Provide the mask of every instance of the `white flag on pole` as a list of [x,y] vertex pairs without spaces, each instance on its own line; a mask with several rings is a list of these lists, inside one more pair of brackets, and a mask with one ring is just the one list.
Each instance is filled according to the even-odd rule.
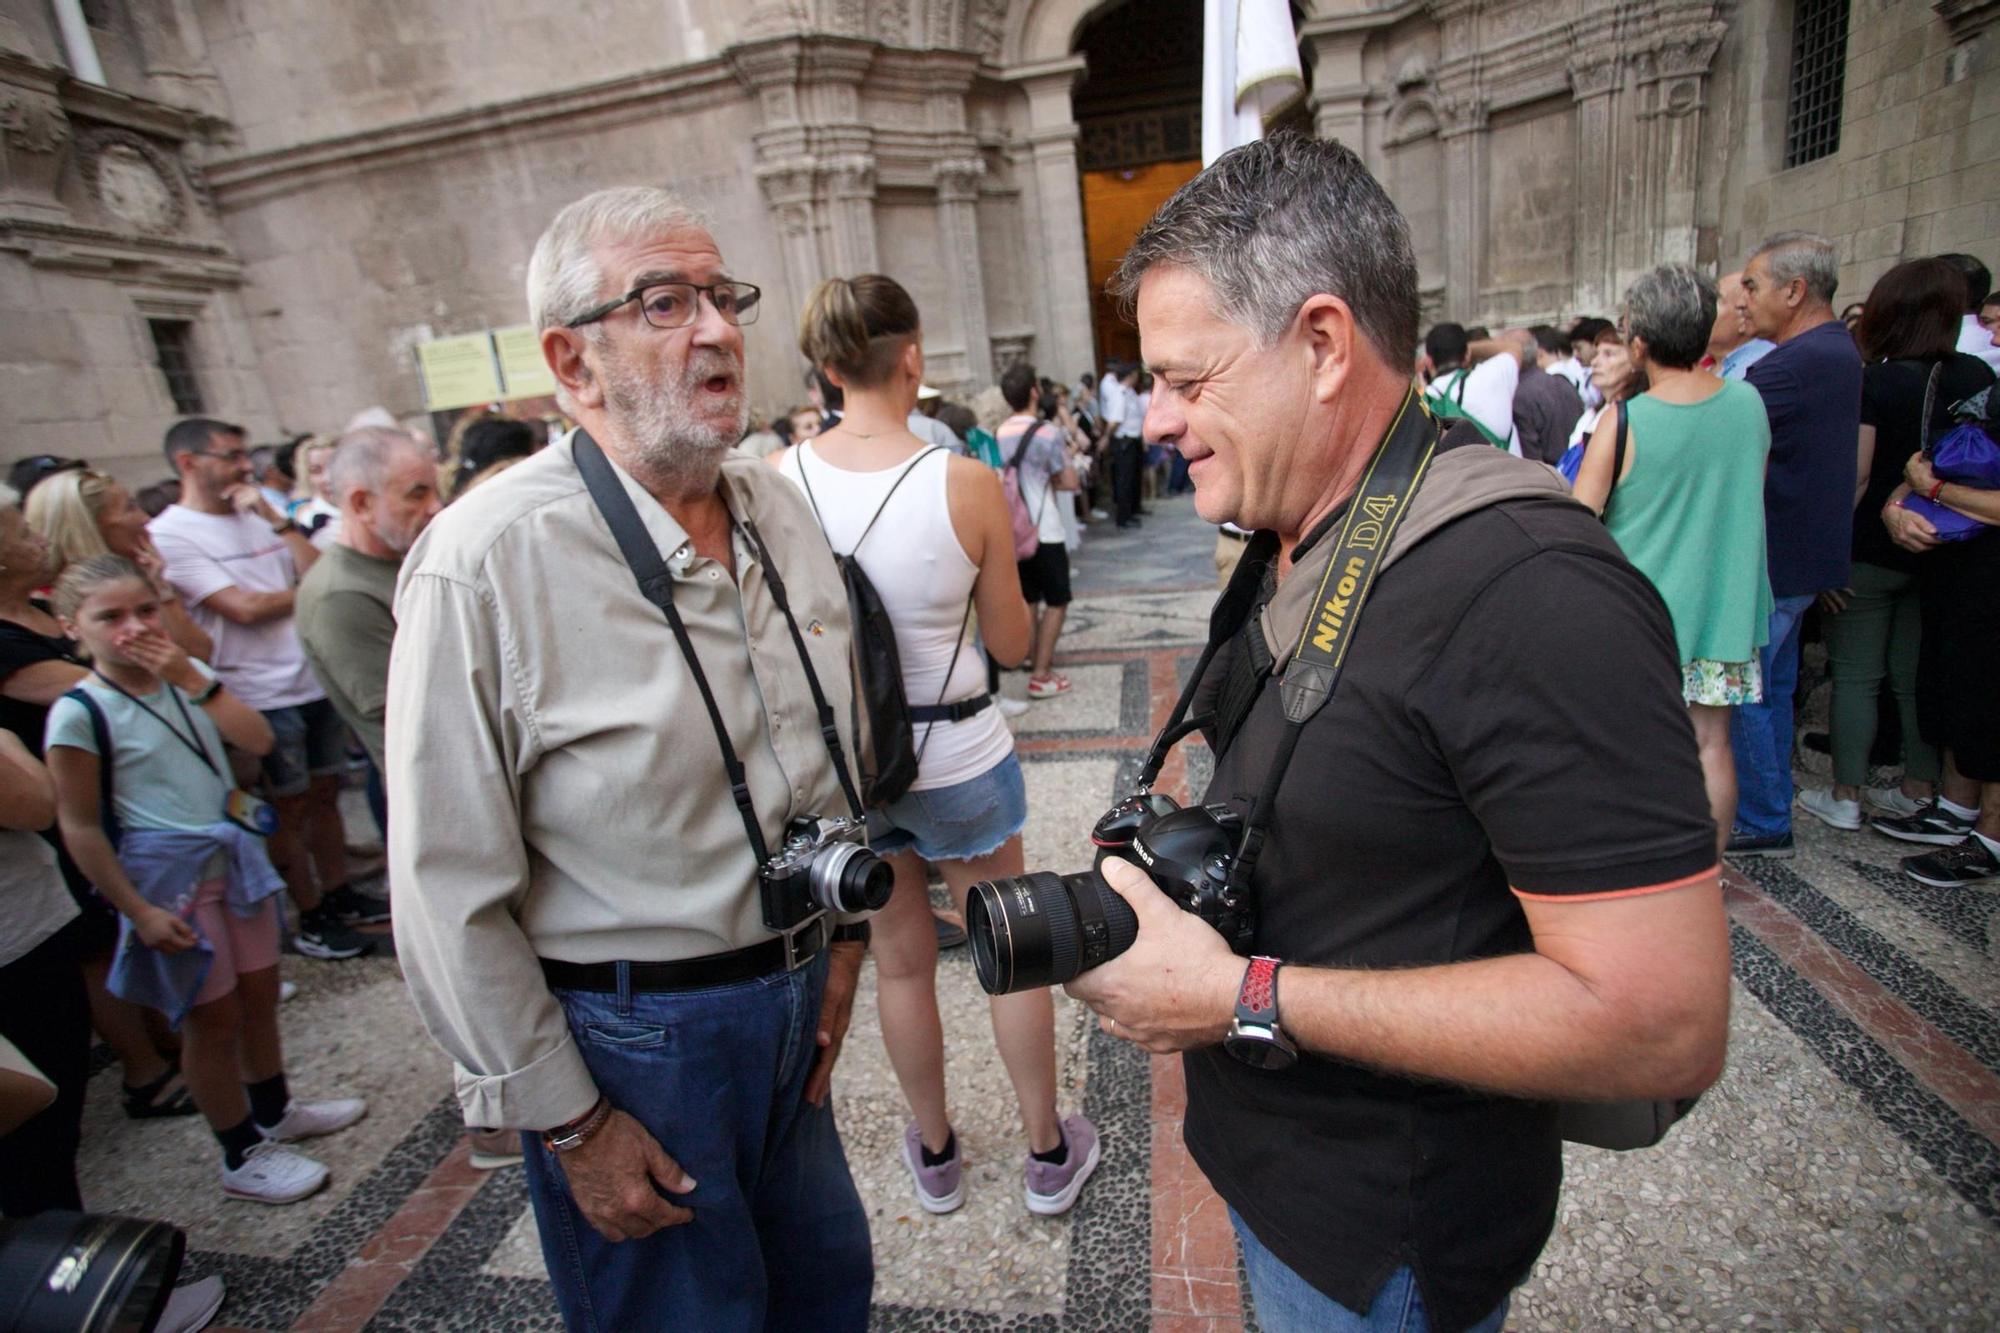
[[1288,0],[1205,0],[1204,63],[1202,127],[1202,160],[1205,167],[1231,148],[1262,138],[1265,118],[1303,91],[1303,75]]

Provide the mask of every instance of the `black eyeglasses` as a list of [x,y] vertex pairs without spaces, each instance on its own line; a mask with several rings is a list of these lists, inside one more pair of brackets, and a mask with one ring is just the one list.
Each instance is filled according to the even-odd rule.
[[208,457],[231,463],[235,463],[245,460],[249,457],[250,451],[242,448],[231,450],[214,450],[204,449],[187,451],[197,456]]
[[693,323],[698,315],[699,297],[705,294],[719,315],[729,324],[740,326],[754,323],[758,312],[761,292],[755,284],[724,282],[707,285],[679,282],[660,282],[642,285],[567,322],[564,327],[575,328],[601,320],[622,305],[637,300],[643,317],[650,326],[663,329],[681,328]]

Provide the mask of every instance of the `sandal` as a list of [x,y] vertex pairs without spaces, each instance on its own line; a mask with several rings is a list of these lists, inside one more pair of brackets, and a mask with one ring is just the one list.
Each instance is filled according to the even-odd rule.
[[185,1083],[174,1087],[170,1094],[166,1092],[170,1084],[180,1077],[181,1071],[177,1061],[171,1061],[163,1074],[151,1082],[142,1086],[123,1085],[125,1115],[134,1120],[188,1116],[198,1112]]

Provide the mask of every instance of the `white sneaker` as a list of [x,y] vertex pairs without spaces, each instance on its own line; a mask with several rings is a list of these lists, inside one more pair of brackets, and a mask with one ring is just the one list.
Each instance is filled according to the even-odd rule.
[[303,1103],[294,1097],[289,1103],[284,1116],[275,1127],[258,1127],[266,1139],[276,1142],[292,1142],[332,1133],[345,1128],[362,1118],[367,1112],[366,1101],[358,1098],[345,1098]]
[[1859,800],[1842,800],[1835,797],[1830,789],[1808,789],[1801,792],[1797,799],[1799,806],[1830,827],[1844,831],[1858,831],[1862,825]]
[[1917,813],[1923,806],[1924,801],[1909,796],[1902,792],[1899,787],[1864,788],[1861,801],[1873,811],[1901,818],[1907,818]]
[[327,1184],[329,1173],[325,1166],[274,1141],[267,1140],[250,1149],[242,1166],[231,1170],[224,1162],[221,1174],[224,1193],[230,1197],[270,1204],[288,1204],[310,1196]]
[[298,987],[295,982],[288,980],[283,980],[280,987],[279,998],[280,1003],[288,1002],[298,994]]
[[194,1282],[181,1284],[173,1288],[154,1327],[154,1333],[196,1333],[210,1324],[219,1310],[225,1295],[222,1279],[216,1275]]
[[1018,717],[1027,713],[1030,709],[1029,701],[1022,699],[1016,699],[1003,696],[998,699],[997,705],[1002,715],[1006,717]]

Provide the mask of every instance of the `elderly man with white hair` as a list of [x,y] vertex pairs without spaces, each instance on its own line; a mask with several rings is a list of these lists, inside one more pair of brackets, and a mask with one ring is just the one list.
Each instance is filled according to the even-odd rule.
[[743,326],[758,314],[760,290],[730,271],[705,221],[664,191],[639,187],[599,191],[562,210],[539,241],[527,269],[530,316],[576,431],[452,505],[416,543],[401,577],[386,749],[398,952],[423,1021],[455,1060],[466,1122],[522,1130],[531,1194],[559,1307],[570,1328],[863,1329],[873,1275],[867,1221],[833,1122],[829,1081],[847,1026],[867,929],[853,909],[886,898],[888,869],[844,833],[860,811],[851,766],[848,610],[839,576],[802,495],[764,462],[732,449],[746,429]]

